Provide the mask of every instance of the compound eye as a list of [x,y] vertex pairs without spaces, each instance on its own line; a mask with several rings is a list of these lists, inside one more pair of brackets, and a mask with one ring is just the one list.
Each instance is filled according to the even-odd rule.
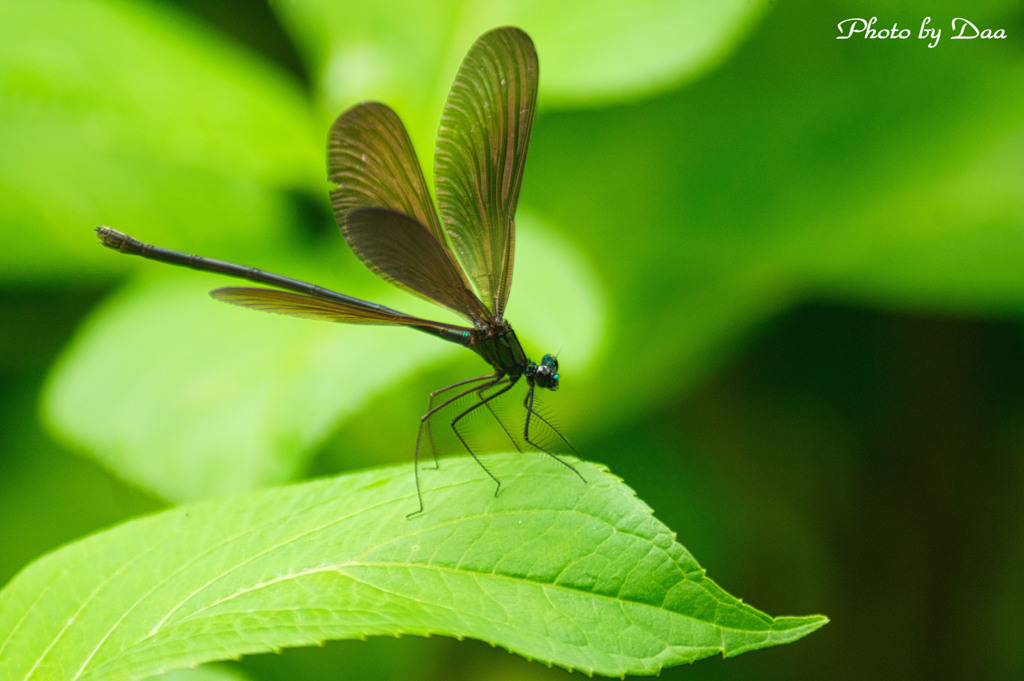
[[541,387],[554,390],[558,388],[559,375],[553,368],[547,364],[542,364],[536,368],[534,375],[534,379],[537,385]]

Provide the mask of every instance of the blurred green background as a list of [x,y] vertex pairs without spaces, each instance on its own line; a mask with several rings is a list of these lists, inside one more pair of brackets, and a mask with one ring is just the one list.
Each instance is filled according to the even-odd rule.
[[[1024,602],[1024,459],[1024,7],[1014,2],[592,2],[422,3],[286,2],[4,2],[0,17],[0,584],[44,551],[123,520],[175,502],[410,459],[416,424],[430,390],[483,370],[471,354],[405,330],[348,328],[234,310],[204,296],[225,280],[115,255],[99,246],[90,228],[104,223],[164,246],[276,270],[416,313],[428,310],[373,278],[346,249],[329,212],[323,145],[332,117],[363,98],[387,101],[403,116],[427,170],[441,107],[459,61],[476,37],[495,25],[518,24],[535,38],[541,65],[540,103],[521,197],[517,265],[508,314],[531,354],[559,353],[563,389],[544,396],[544,407],[587,458],[607,464],[646,500],[725,589],[773,615],[826,613],[833,623],[794,645],[663,672],[662,678],[1004,679],[1024,676],[1018,621]],[[556,679],[567,675],[472,641],[405,639],[348,642],[251,658],[211,678],[288,679]],[[835,40],[839,20],[873,16],[912,31],[907,40]],[[1009,36],[1000,40],[949,40],[951,19],[960,16]],[[925,16],[944,32],[934,49],[916,35]]]

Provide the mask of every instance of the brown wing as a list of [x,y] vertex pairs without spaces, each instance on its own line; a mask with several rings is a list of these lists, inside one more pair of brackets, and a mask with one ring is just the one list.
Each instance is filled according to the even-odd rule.
[[218,300],[253,309],[303,318],[345,323],[395,325],[452,329],[456,331],[464,329],[456,325],[445,324],[408,315],[383,306],[331,292],[331,297],[323,297],[262,288],[244,287],[228,287],[214,290],[210,294]]
[[514,219],[536,104],[538,77],[537,55],[529,37],[518,28],[506,27],[486,33],[470,49],[459,70],[444,109],[435,152],[435,186],[441,217],[452,248],[480,297],[498,320],[502,318],[511,283],[514,254]]
[[424,226],[402,213],[376,208],[352,210],[342,230],[351,248],[364,264],[384,279],[451,310],[478,326],[485,326],[493,323],[493,316],[472,291],[451,255]]
[[337,186],[331,191],[332,205],[339,226],[345,227],[350,212],[356,208],[386,208],[412,217],[423,225],[443,244],[444,237],[419,163],[407,132],[397,114],[386,105],[376,102],[365,102],[351,108],[338,117],[331,128],[328,141],[328,179]]

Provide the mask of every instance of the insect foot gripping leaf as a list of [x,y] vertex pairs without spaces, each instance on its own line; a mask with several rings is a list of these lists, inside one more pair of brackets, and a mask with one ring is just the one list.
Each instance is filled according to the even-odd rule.
[[404,467],[384,468],[183,507],[130,522],[66,546],[27,567],[0,594],[0,679],[106,681],[136,679],[205,662],[337,639],[362,638],[370,635],[433,634],[482,639],[531,659],[600,675],[656,674],[663,668],[718,654],[728,656],[797,640],[827,623],[825,616],[772,618],[722,591],[634,492],[598,464],[579,463],[590,484],[570,484],[574,475],[543,456],[492,455],[487,463],[504,474],[505,493],[495,498],[480,469],[469,456],[446,460],[448,485],[432,490],[429,509],[411,521],[405,515],[417,489]]

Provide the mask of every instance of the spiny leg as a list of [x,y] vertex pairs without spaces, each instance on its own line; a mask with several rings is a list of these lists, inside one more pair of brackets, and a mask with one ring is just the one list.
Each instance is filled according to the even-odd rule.
[[[460,399],[470,394],[487,388],[499,381],[501,377],[494,374],[487,375],[463,380],[431,393],[428,402],[428,411],[421,416],[414,454],[414,476],[419,507],[416,511],[406,515],[408,519],[423,512],[424,508],[419,471],[420,445],[424,427],[435,414]],[[474,386],[459,392],[435,407],[432,403],[436,397],[456,388],[483,381],[491,381],[481,386]],[[428,425],[428,437],[437,462],[437,451]]]
[[[458,426],[459,421],[469,414],[505,393],[516,383],[518,377],[497,377],[492,384],[482,386],[476,389],[481,398],[480,402],[471,406],[452,419],[451,428],[465,448],[479,465],[496,484],[495,497],[500,490],[501,483],[480,460],[459,431]],[[492,394],[483,397],[484,391],[504,381],[508,381],[506,385]]]
[[[430,393],[428,400],[428,410],[421,418],[417,436],[416,455],[418,459],[421,438],[425,428],[427,433],[427,440],[433,453],[436,469],[438,465],[437,447],[434,441],[433,432],[431,425],[431,417],[438,411],[471,392],[471,390],[464,391],[452,398],[444,400],[438,407],[434,408],[434,402],[436,398],[454,389],[467,385],[483,381],[492,381],[496,378],[495,374],[489,374],[460,381]],[[484,388],[493,384],[493,382],[481,387]]]
[[560,431],[545,418],[534,410],[534,386],[530,385],[524,404],[527,414],[524,426],[524,440],[539,451],[546,454],[572,471],[586,484],[586,480],[576,468],[562,458],[531,440],[529,434],[531,418],[536,417],[561,439],[578,457],[582,459],[582,455]]
[[518,452],[522,453],[522,449],[518,444],[506,425],[497,414],[487,398],[483,394],[485,390],[493,386],[493,384],[489,386],[482,386],[478,391],[478,397],[487,408],[494,419]]

